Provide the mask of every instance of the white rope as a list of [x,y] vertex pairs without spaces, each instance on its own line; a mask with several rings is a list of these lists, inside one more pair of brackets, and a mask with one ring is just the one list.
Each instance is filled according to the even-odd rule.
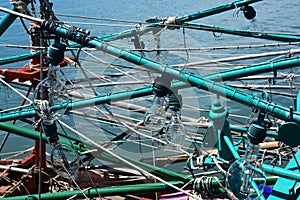
[[21,109],[30,107],[31,109],[32,105],[33,104],[26,104],[28,105],[21,106],[10,108],[3,110],[0,111],[0,113],[3,113],[14,110],[20,110]]
[[133,25],[119,24],[109,24],[99,23],[83,22],[66,21],[64,21],[64,22],[64,23],[73,24],[88,25],[96,26],[100,26],[115,27],[133,27]]
[[2,7],[0,7],[0,11],[12,14],[18,16],[22,18],[26,18],[25,19],[41,23],[43,22],[43,20],[38,18],[32,17],[28,15],[23,14],[9,9]]
[[33,103],[33,101],[21,93],[9,84],[1,78],[0,77],[0,81],[7,86],[12,90],[28,101],[31,103]]
[[[35,148],[33,147],[31,148],[19,151],[12,152],[2,153],[1,152],[0,157],[7,156],[9,157],[3,158],[6,160],[14,158],[23,154],[25,154],[33,150]],[[10,155],[12,156],[9,156]]]
[[124,71],[121,70],[116,67],[115,67],[112,65],[105,62],[101,59],[97,57],[86,51],[82,51],[91,57],[102,63],[107,65],[107,66],[112,68],[113,69],[114,69],[119,72],[122,73],[122,74],[127,76],[133,79],[133,80],[140,81],[140,80]]
[[124,20],[117,19],[105,18],[94,17],[84,16],[64,14],[58,14],[56,13],[57,16],[61,16],[75,18],[89,19],[94,20],[108,21],[119,22],[127,23],[138,24],[148,24],[150,23],[140,21]]
[[18,48],[27,49],[34,50],[32,49],[39,50],[46,50],[46,47],[33,46],[23,45],[17,45],[11,44],[0,42],[0,46],[5,47]]

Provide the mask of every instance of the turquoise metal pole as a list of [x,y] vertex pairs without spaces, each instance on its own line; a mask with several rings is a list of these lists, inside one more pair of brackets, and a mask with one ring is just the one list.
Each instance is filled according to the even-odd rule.
[[286,69],[300,66],[300,57],[296,56],[298,57],[286,58],[269,62],[265,62],[263,63],[246,66],[241,67],[211,74],[204,76],[207,80],[208,79],[215,81],[222,81],[233,80],[239,78],[258,74],[263,73]]
[[[101,41],[95,40],[88,40],[82,41],[82,35],[80,33],[70,36],[74,40],[78,42],[83,42],[88,44],[92,44],[94,46],[100,46],[102,50],[108,53],[118,56],[123,54],[122,51],[126,57],[120,56],[129,61],[137,64],[141,64],[145,63],[147,66],[146,67],[159,72],[163,72],[166,67],[167,70],[168,66],[163,64],[149,59],[144,58],[137,54],[123,50],[113,46],[109,46],[108,44]],[[254,66],[247,68],[246,67],[240,70],[233,70],[225,72],[221,76],[217,74],[211,75],[206,77],[215,80],[222,78],[226,80],[229,78],[235,78],[243,76],[257,73],[261,73],[263,71],[268,71],[281,68],[281,69],[299,65],[299,57],[292,59],[288,61],[277,62],[267,63],[262,66]],[[20,118],[25,117],[31,117],[35,115],[35,113],[32,109],[21,113],[22,114],[16,113],[10,114],[12,113],[5,114],[0,117],[0,121],[4,121],[12,119]],[[55,29],[50,29],[57,34],[63,37],[68,37],[68,31],[68,27],[58,26],[55,25]],[[180,73],[184,72],[183,74],[187,76],[191,76],[183,71],[180,72],[172,68],[172,75],[177,74],[176,78],[184,80]],[[179,87],[184,87],[187,85],[182,82],[181,83],[177,83],[172,86]],[[286,114],[286,110],[282,113],[285,119],[289,118],[289,115]],[[113,49],[108,51],[107,47],[111,47]],[[229,93],[235,94],[236,90]],[[252,98],[249,94],[247,98]],[[249,104],[254,107],[257,105]],[[195,85],[199,85],[198,81]],[[223,96],[227,94],[223,94],[219,93]],[[86,105],[90,105],[86,101]],[[85,103],[77,103],[82,105]],[[203,89],[210,90],[210,89],[203,88]],[[88,100],[92,102],[94,100]],[[272,113],[272,110],[268,112]],[[147,63],[143,62],[146,60]],[[144,61],[140,63],[139,61]],[[168,74],[171,74],[169,71]],[[228,87],[226,88],[233,89]],[[249,105],[247,102],[246,105]],[[214,92],[213,90],[210,91]],[[204,83],[205,86],[205,80]]]
[[240,156],[236,150],[230,139],[226,136],[224,136],[224,139],[232,154],[235,159],[239,159],[240,157]]
[[[230,3],[204,10],[192,13],[182,16],[178,16],[174,17],[174,20],[173,24],[164,23],[166,22],[160,18],[156,18],[152,20],[148,20],[148,22],[152,24],[150,24],[142,26],[139,28],[129,30],[119,33],[117,33],[100,37],[97,39],[104,41],[110,41],[131,37],[137,35],[142,35],[156,29],[166,27],[164,26],[169,25],[169,28],[173,29],[175,24],[175,28],[183,23],[213,15],[218,14],[223,12],[241,7],[247,4],[248,5],[258,2],[263,0],[237,0]],[[153,21],[153,23],[150,22]]]
[[[209,80],[198,77],[192,77],[194,78],[193,82],[200,88],[218,94],[225,96],[230,99],[237,101],[246,105],[262,109],[263,111],[268,112],[272,115],[285,120],[290,120],[290,109],[276,104],[274,103],[265,101],[247,94],[231,87],[222,85]],[[90,99],[67,103],[63,103],[55,106],[53,108],[54,111],[68,107],[68,109],[72,109],[85,107],[105,103],[109,103],[113,100],[120,100],[125,99],[130,97],[132,98],[139,97],[152,94],[152,87],[147,87],[128,92],[128,91],[120,93],[104,95]],[[18,112],[2,113],[0,116],[0,121],[6,121],[21,118],[32,117],[36,115],[35,109],[31,108],[32,109],[28,109]],[[292,119],[294,122],[299,123],[300,119],[299,113],[295,112],[294,111]],[[196,75],[186,73],[185,76],[191,81],[191,77]],[[176,86],[182,86],[182,82],[173,85]]]
[[213,26],[204,24],[200,24],[187,22],[188,23],[184,23],[181,25],[187,28],[201,30],[215,32],[224,33],[228,34],[241,36],[246,37],[258,38],[278,41],[289,42],[300,42],[300,37],[295,35],[288,35],[272,33],[262,32],[251,31],[235,29],[233,28],[229,28],[217,26]]
[[[68,35],[68,27],[58,25],[53,22],[44,22],[44,26],[45,26],[56,34],[73,40],[77,42],[84,42],[84,43],[98,48],[103,51],[122,58],[133,63],[139,64],[149,69],[156,71],[160,73],[165,73],[175,77],[180,80],[188,80],[191,84],[203,89],[207,90],[211,92],[219,94],[223,96],[227,96],[231,99],[247,105],[259,108],[282,119],[286,120],[290,120],[289,112],[287,109],[270,103],[261,101],[260,99],[254,98],[250,95],[248,95],[230,87],[222,86],[198,76],[171,68],[167,65],[142,57],[138,54],[133,53],[103,42],[96,39],[92,40],[88,38],[84,41],[82,41],[82,34],[80,33],[73,34],[72,36]],[[289,60],[288,62],[277,62],[265,64],[264,67],[257,66],[257,72],[266,70],[271,68],[272,69],[277,66],[284,68],[290,64],[290,66],[294,66],[299,64],[299,58]],[[3,121],[12,119],[24,117],[34,116],[36,112],[29,110],[24,113],[20,114],[9,114],[1,115],[4,117],[0,117],[0,121]],[[227,77],[232,77],[245,76],[245,73],[240,72],[244,70],[238,71],[233,70],[231,71],[227,71]],[[294,113],[293,120],[299,124],[299,118],[298,113]],[[245,70],[248,74],[252,74],[255,67],[251,67],[251,69]],[[213,79],[220,76],[216,75],[212,75],[209,77]],[[177,83],[177,86],[185,86],[185,83]],[[226,74],[223,75],[224,80],[226,80]],[[93,105],[86,102],[84,102],[88,105]],[[92,102],[95,100],[88,100]],[[78,103],[82,105],[84,104]],[[272,111],[276,110],[276,112]]]
[[[1,18],[0,23],[0,38],[1,36],[13,22],[17,17],[16,15],[8,14],[8,13],[6,14]],[[30,0],[22,0],[26,6],[29,4]],[[11,10],[16,11],[15,7],[13,6],[12,5]]]
[[296,172],[293,172],[293,171],[278,167],[266,164],[263,163],[262,166],[266,172],[267,172],[273,175],[277,175],[284,178],[288,178],[288,179],[300,181],[300,174]]
[[299,112],[300,112],[300,91],[298,91],[296,102],[296,111]]
[[0,65],[2,65],[16,62],[20,61],[27,60],[37,57],[39,57],[40,53],[41,52],[30,52],[30,53],[18,55],[16,56],[12,56],[8,57],[0,58]]
[[[240,157],[239,155],[236,151],[230,139],[226,136],[224,136],[224,139],[229,148],[233,155],[235,159],[241,158]],[[257,194],[260,194],[258,187],[256,183],[252,180],[251,181],[251,186],[253,187]],[[263,200],[265,199],[263,195],[260,195],[259,198],[259,199]],[[244,168],[241,169],[244,170]]]
[[205,134],[204,138],[208,136],[208,137],[212,137],[217,134],[217,145],[219,158],[229,161],[233,159],[233,158],[228,147],[225,142],[223,137],[225,136],[232,141],[232,136],[230,130],[230,126],[228,120],[228,111],[222,104],[219,98],[216,98],[213,102],[212,107],[211,105],[211,110],[209,113],[209,117],[212,122],[212,125],[208,128],[214,131],[213,132],[209,131]]
[[[258,2],[263,0],[248,0],[244,1],[238,0],[231,3],[226,4],[209,9],[192,13],[184,16],[176,17],[175,20],[175,24],[178,25],[190,21],[197,19],[203,18],[209,16],[240,7],[246,4],[248,5],[254,3]],[[142,29],[142,31],[138,29],[133,29],[117,33],[99,37],[98,39],[104,41],[111,41],[131,37],[137,34],[141,35],[158,28],[165,26],[162,20],[158,20],[158,23],[151,24],[145,25]],[[39,56],[39,53],[35,52],[31,52],[31,53],[15,56],[4,58],[0,58],[0,65],[30,59],[36,56]],[[0,36],[2,35],[1,30],[5,31],[8,27],[14,20],[17,16],[10,14],[6,14],[0,21]],[[28,0],[24,0],[27,6],[30,1]],[[73,48],[80,45],[72,45]],[[15,10],[13,6],[10,10]]]
[[[113,100],[124,100],[124,99],[140,97],[147,95],[151,95],[152,93],[152,86],[150,86],[130,91],[128,91],[117,93],[101,95],[94,98],[93,98],[71,102],[67,102],[55,105],[52,108],[53,111],[55,111],[66,108],[70,110],[75,109],[106,103],[110,103]],[[34,108],[30,107],[25,109],[21,111],[10,112],[6,113],[1,113],[0,116],[0,121],[6,121],[23,118],[33,117],[37,115],[36,111]]]
[[[234,147],[230,139],[226,136],[224,136],[224,139],[229,148],[229,150],[230,150],[232,154],[235,159],[239,159],[240,157],[238,153]],[[252,180],[251,181],[251,186],[253,187],[257,194],[260,194],[258,187],[256,183]],[[259,198],[259,199],[263,200],[265,199],[263,195],[260,195]],[[244,168],[241,169],[244,170]]]

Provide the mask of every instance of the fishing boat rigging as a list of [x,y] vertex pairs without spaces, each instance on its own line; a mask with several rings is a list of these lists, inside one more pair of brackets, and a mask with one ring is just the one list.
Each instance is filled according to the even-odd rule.
[[[64,199],[76,198],[81,199],[100,198],[116,195],[128,197],[158,199],[158,191],[162,198],[168,198],[166,193],[177,192],[194,199],[220,198],[237,199],[257,199],[296,198],[298,194],[297,190],[299,178],[298,149],[299,142],[297,134],[300,121],[297,75],[296,69],[299,65],[298,48],[299,36],[295,34],[241,30],[191,22],[227,11],[243,12],[247,21],[256,18],[255,3],[260,0],[236,1],[185,15],[163,18],[157,17],[149,18],[132,29],[117,33],[93,37],[93,30],[74,26],[58,20],[49,1],[40,1],[40,13],[38,18],[32,1],[12,1],[12,9],[0,7],[0,11],[7,13],[0,21],[1,36],[17,17],[23,20],[29,20],[36,32],[30,30],[32,42],[29,53],[0,59],[0,65],[32,59],[24,68],[12,69],[0,68],[2,84],[24,100],[20,106],[12,106],[0,112],[0,129],[37,141],[33,152],[15,164],[5,159],[1,163],[2,175],[7,189],[1,189],[2,197],[8,199],[22,199],[26,198],[43,199],[55,198]],[[190,44],[185,35],[188,29],[209,31],[215,33],[229,34],[276,41],[278,43],[209,47],[203,48]],[[293,46],[293,49],[203,60],[202,56],[210,51],[225,50],[269,48],[275,46],[283,48]],[[165,47],[162,43],[166,32],[179,33],[182,43]],[[260,94],[250,92],[255,82],[260,86],[266,79],[268,83]],[[273,101],[275,95],[281,98],[293,97],[288,103]],[[243,106],[240,113],[231,113],[230,107],[236,109],[235,102]],[[24,87],[29,84],[26,96],[17,89],[17,85]],[[112,22],[131,23],[134,21],[98,19]],[[13,177],[9,170],[18,171],[21,175]],[[278,191],[282,184],[287,184],[287,190]],[[94,166],[94,162],[102,164],[97,171]],[[26,127],[19,126],[20,122],[27,123]],[[226,70],[214,66],[222,65]],[[282,168],[281,161],[288,167]],[[174,41],[178,36],[168,38]],[[250,64],[240,64],[247,60]],[[33,7],[27,10],[28,3]],[[287,95],[282,90],[292,93]],[[8,123],[13,120],[18,124]],[[184,165],[187,170],[182,172]],[[90,182],[85,185],[80,182]]]

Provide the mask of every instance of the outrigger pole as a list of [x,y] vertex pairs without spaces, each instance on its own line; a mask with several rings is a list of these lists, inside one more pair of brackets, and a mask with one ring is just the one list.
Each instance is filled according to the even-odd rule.
[[40,56],[40,52],[31,52],[29,53],[23,54],[15,56],[11,56],[2,58],[0,58],[0,65],[3,65],[16,62],[21,61],[28,60],[34,58],[36,58]]
[[291,42],[300,42],[300,36],[294,35],[283,34],[255,31],[242,30],[233,28],[230,28],[218,26],[214,26],[203,24],[192,23],[188,22],[190,23],[184,23],[181,25],[185,28],[201,30],[213,32],[218,33],[224,33],[228,34],[241,36],[246,37],[250,37],[255,38],[272,40],[276,41]]

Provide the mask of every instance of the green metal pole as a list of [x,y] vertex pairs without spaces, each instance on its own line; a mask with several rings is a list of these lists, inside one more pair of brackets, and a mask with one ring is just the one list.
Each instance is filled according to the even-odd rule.
[[[17,17],[18,16],[14,15],[8,13],[6,14],[1,18],[0,23],[0,38],[1,36],[14,21]],[[30,0],[22,0],[26,6],[29,4]],[[13,5],[11,8],[12,11],[16,11],[16,9]]]
[[246,37],[258,38],[278,41],[289,42],[298,42],[300,41],[300,37],[295,35],[288,35],[272,33],[251,31],[243,30],[242,30],[231,28],[222,27],[218,26],[214,26],[203,24],[192,23],[188,22],[189,23],[185,23],[181,24],[186,28],[201,30],[215,32],[224,33],[228,34],[241,36]]
[[[126,157],[126,159],[135,164],[149,171],[154,174],[163,178],[166,180],[179,180],[181,181],[174,182],[177,187],[177,183],[181,185],[185,182],[191,181],[191,178],[165,169],[160,168],[144,163]],[[9,131],[13,133],[33,139],[39,138],[39,132],[29,129],[6,123],[0,123],[0,129],[5,131]],[[79,191],[71,191],[74,193],[55,193],[55,196],[48,196],[51,194],[42,194],[42,199],[55,198],[65,198],[69,195],[73,196],[74,195],[79,194]],[[130,190],[126,186],[119,188],[113,188],[122,193],[114,193],[117,194],[127,194],[136,191],[136,190],[132,188],[139,188],[139,185],[133,185],[135,186],[130,186],[134,191]],[[102,158],[111,162],[118,163],[122,165],[123,163],[110,155],[106,153],[101,153]],[[104,188],[99,190],[99,193],[104,196],[107,195],[111,195],[116,191],[110,188]],[[26,199],[23,197],[31,198],[35,199],[35,195],[28,196],[19,196],[8,198],[4,199]],[[87,150],[83,145],[77,145],[71,144],[78,150],[84,151]],[[149,188],[147,184],[143,184],[144,191],[148,191],[156,192]],[[60,143],[71,145],[69,141],[61,139]],[[45,142],[47,142],[46,136],[43,133],[42,140]],[[214,182],[213,186],[218,186],[218,182]],[[273,178],[269,180],[273,182],[277,180]],[[95,191],[94,196],[99,194]],[[160,189],[162,186],[158,184]],[[169,186],[162,184],[167,187]],[[91,194],[93,193],[88,193]]]
[[[163,183],[149,183],[147,184],[140,184],[120,186],[107,187],[103,188],[90,189],[83,192],[87,197],[91,198],[95,197],[99,197],[100,193],[101,197],[113,195],[113,196],[118,195],[122,195],[140,193],[166,192],[175,191],[171,187]],[[63,200],[68,199],[74,196],[75,196],[77,200],[79,198],[81,199],[85,197],[80,190],[75,190],[71,191],[62,192],[48,193],[44,193],[40,195],[40,199],[43,200],[49,200],[58,199]],[[37,200],[39,196],[37,195],[39,194],[35,194],[31,195],[27,195],[19,196],[4,198],[2,199],[9,200]],[[169,182],[169,183],[178,187],[181,187],[184,183],[180,181],[172,181],[174,182]]]
[[[24,137],[36,140],[39,140],[40,134],[40,132],[36,131],[26,128],[22,127],[12,124],[2,122],[1,124],[0,122],[0,130],[10,132]],[[71,143],[69,139],[61,138],[60,139],[60,143],[68,145],[74,147],[77,151],[81,152],[89,150],[86,148],[82,146],[84,145],[77,140],[76,139],[75,143]],[[48,143],[47,136],[46,138],[45,134],[42,134],[42,140],[43,142]],[[73,139],[72,137],[71,139]]]
[[[174,189],[167,185],[163,183],[148,183],[143,184],[139,184],[123,186],[117,186],[102,188],[97,188],[88,190],[83,193],[90,198],[99,196],[98,193],[103,197],[113,195],[123,195],[137,193],[142,193],[165,192],[165,193],[174,191]],[[47,193],[41,194],[41,200],[63,199],[67,199],[71,197],[77,195],[76,198],[83,198],[84,196],[82,195],[80,190],[72,190],[74,191],[61,192],[51,193]],[[3,198],[5,200],[22,200],[26,199],[29,200],[33,200],[38,199],[38,194],[28,195],[18,196]],[[220,187],[219,182],[224,183],[224,180],[218,180],[213,179],[211,182],[211,186],[214,188]],[[278,178],[276,177],[267,177],[267,184],[274,184]],[[184,184],[180,181],[170,181],[169,183],[175,186],[180,187]],[[254,181],[259,183],[261,181],[258,179],[254,179]],[[191,189],[191,184],[186,187]],[[203,183],[206,184],[206,181]]]

